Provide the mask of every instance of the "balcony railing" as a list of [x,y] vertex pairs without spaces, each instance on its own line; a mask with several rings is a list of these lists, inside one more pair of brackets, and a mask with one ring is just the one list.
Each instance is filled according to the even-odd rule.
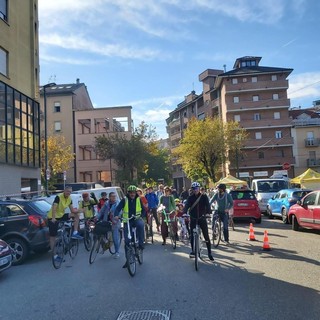
[[254,139],[249,139],[245,140],[244,144],[244,148],[256,148],[258,147],[263,148],[263,147],[267,148],[273,146],[273,147],[289,145],[293,145],[293,138],[291,137],[287,137],[279,138],[279,139],[272,137],[268,137],[270,138]]
[[296,119],[292,120],[292,125],[295,126],[320,126],[320,118],[312,118],[310,119]]
[[305,140],[305,147],[318,147],[320,144],[320,139],[316,138],[308,138],[306,139]]
[[320,159],[312,158],[308,159],[307,160],[307,167],[313,167],[320,166]]

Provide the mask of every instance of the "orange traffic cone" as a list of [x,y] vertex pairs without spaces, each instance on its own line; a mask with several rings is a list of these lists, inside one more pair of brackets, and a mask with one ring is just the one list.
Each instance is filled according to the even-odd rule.
[[253,225],[254,224],[250,223],[249,236],[248,240],[251,241],[256,241],[254,233]]
[[271,249],[269,243],[268,234],[267,230],[265,230],[264,235],[263,248],[261,248],[265,251],[270,251]]

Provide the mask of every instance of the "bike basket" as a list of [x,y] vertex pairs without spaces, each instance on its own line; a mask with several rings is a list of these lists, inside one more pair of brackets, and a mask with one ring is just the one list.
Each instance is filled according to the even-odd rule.
[[96,224],[94,229],[93,230],[94,234],[99,235],[104,235],[108,232],[112,230],[112,227],[110,223],[105,221],[103,221]]

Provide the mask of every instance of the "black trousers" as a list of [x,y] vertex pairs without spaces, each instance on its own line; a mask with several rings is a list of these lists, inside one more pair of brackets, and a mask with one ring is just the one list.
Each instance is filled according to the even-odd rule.
[[[198,223],[202,232],[204,239],[205,239],[208,252],[208,254],[211,254],[211,244],[208,231],[208,226],[207,222],[205,218],[200,218],[199,220],[198,218]],[[193,244],[193,230],[196,226],[196,219],[191,217],[190,226],[191,236],[190,236],[192,252],[194,251]]]

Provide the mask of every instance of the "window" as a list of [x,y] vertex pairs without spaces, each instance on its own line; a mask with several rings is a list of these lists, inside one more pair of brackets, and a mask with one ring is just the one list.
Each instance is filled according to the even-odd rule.
[[240,122],[240,115],[234,115],[234,121]]
[[256,95],[252,97],[252,100],[255,101],[259,101],[259,97],[260,96]]
[[279,150],[278,151],[277,156],[280,157],[284,158],[285,157],[285,153],[283,149]]
[[6,76],[8,75],[8,70],[7,65],[8,67],[8,52],[3,49],[0,46],[0,73]]
[[280,119],[280,112],[274,112],[274,119]]
[[275,133],[275,137],[278,139],[282,138],[282,131],[276,131]]
[[233,102],[235,103],[239,103],[239,97],[233,97]]
[[278,100],[279,98],[279,94],[273,94],[273,100]]
[[255,113],[254,116],[254,120],[257,121],[261,120],[261,115],[259,113]]
[[238,79],[234,78],[232,80],[232,84],[237,84],[238,83]]
[[255,134],[255,138],[258,139],[262,139],[262,133],[260,132],[256,132]]
[[257,77],[252,77],[252,82],[255,83],[257,82]]
[[8,20],[7,7],[7,0],[0,0],[0,19],[2,19],[6,21]]
[[56,121],[54,124],[54,128],[55,132],[60,132],[61,130],[61,122],[60,121]]
[[264,159],[264,152],[260,152],[262,151],[258,152],[258,159]]
[[277,79],[277,75],[272,75],[271,78],[272,81],[276,81]]
[[62,111],[61,110],[60,102],[54,102],[54,112],[58,113]]
[[243,78],[243,82],[246,83],[247,82],[247,78]]

